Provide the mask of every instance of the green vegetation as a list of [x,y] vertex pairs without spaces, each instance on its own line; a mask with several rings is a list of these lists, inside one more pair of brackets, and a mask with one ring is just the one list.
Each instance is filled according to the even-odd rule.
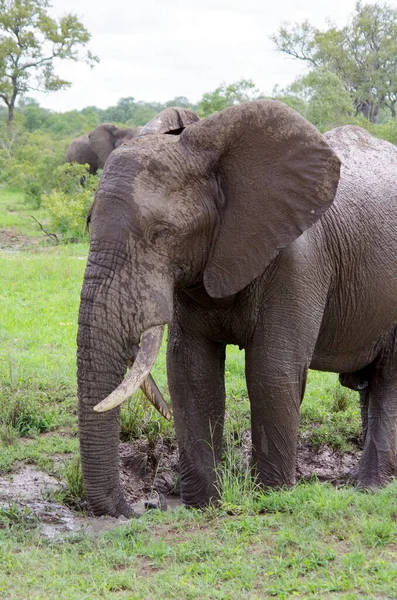
[[138,520],[133,520],[113,532],[95,539],[77,535],[56,543],[46,542],[35,533],[34,525],[21,509],[9,508],[0,515],[0,560],[2,567],[0,578],[0,595],[4,600],[66,598],[90,599],[94,597],[151,600],[166,598],[206,599],[227,598],[233,600],[271,598],[323,598],[351,600],[356,599],[395,598],[397,526],[395,504],[396,484],[375,495],[360,494],[348,489],[335,490],[326,484],[299,485],[291,492],[280,492],[259,496],[256,511],[245,510],[232,516],[222,509],[199,512],[180,509],[171,513],[150,513]]
[[91,175],[85,165],[75,164],[62,164],[54,170],[53,179],[54,188],[51,193],[43,196],[43,207],[50,213],[50,229],[63,234],[63,240],[80,241],[88,239],[87,220],[87,215],[92,204],[96,188],[98,184],[100,175]]
[[228,85],[223,84],[218,87],[212,92],[205,93],[197,106],[197,112],[202,119],[214,113],[225,109],[225,108],[262,97],[258,89],[255,88],[255,84],[250,80],[242,80]]
[[[377,123],[381,117],[386,115],[396,118],[397,87],[397,10],[386,5],[374,4],[364,4],[358,1],[350,21],[347,25],[339,29],[333,24],[326,31],[322,31],[311,25],[308,20],[300,24],[285,24],[272,39],[278,50],[292,57],[306,62],[311,70],[310,74],[301,77],[295,85],[306,91],[310,101],[323,106],[323,118],[327,116],[330,104],[346,117],[350,113],[356,116],[362,115],[372,123]],[[337,96],[342,100],[342,106],[338,106]],[[347,109],[350,97],[350,111]]]

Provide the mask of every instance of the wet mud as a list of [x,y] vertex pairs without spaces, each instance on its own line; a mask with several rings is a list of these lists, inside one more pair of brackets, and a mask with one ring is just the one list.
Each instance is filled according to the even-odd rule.
[[[29,464],[20,464],[12,474],[0,476],[0,506],[7,508],[9,506],[27,507],[42,536],[53,541],[61,540],[71,534],[89,534],[94,535],[111,530],[128,521],[123,516],[118,519],[108,517],[95,517],[90,514],[87,506],[83,505],[79,511],[51,500],[55,493],[63,488],[64,484],[54,477]],[[179,476],[177,447],[175,442],[162,440],[152,443],[142,441],[120,444],[120,464],[121,478],[127,498],[138,516],[151,508],[171,510],[181,505],[179,497]],[[300,440],[298,449],[297,470],[297,479],[317,477],[320,481],[330,481],[336,484],[347,482],[348,474],[358,462],[360,453],[340,453],[324,445],[317,449]],[[241,464],[248,464],[250,453],[250,436],[248,431],[242,441],[240,449]],[[60,458],[57,454],[53,462],[59,462]]]

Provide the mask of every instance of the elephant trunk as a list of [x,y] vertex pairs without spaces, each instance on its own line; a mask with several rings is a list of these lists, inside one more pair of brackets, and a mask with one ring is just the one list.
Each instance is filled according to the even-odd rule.
[[96,404],[114,390],[122,380],[125,372],[126,356],[123,347],[114,334],[114,328],[99,328],[95,315],[97,311],[91,304],[81,300],[78,337],[78,393],[79,403],[78,412],[80,447],[84,484],[86,497],[95,515],[107,514],[113,516],[131,516],[132,512],[124,498],[119,479],[119,452],[120,412],[119,408],[106,414],[97,413],[93,409]]
[[[134,282],[143,280],[145,273],[140,273],[131,278],[131,271],[128,266],[115,272],[113,265],[114,258],[110,252],[95,251],[91,248],[82,291],[79,318],[77,363],[78,367],[79,428],[80,446],[84,484],[87,499],[95,515],[108,514],[114,516],[130,516],[133,512],[124,499],[119,477],[119,456],[120,408],[99,413],[93,409],[121,385],[128,364],[133,360],[139,364],[139,355],[145,356],[145,331],[160,331],[163,327],[155,327],[169,322],[172,314],[172,295],[170,285],[164,285],[164,294],[152,293],[147,289],[140,292],[134,288]],[[156,356],[161,339],[157,332],[155,336],[156,346],[149,368],[143,368],[137,383],[143,385]],[[156,387],[150,392],[158,405],[160,394]],[[141,349],[136,356],[137,342],[142,334]],[[129,288],[126,289],[127,275]]]

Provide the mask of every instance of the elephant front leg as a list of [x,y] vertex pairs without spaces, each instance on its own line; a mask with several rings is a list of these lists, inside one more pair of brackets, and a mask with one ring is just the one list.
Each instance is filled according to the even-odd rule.
[[[246,352],[246,369],[247,385],[251,408],[252,450],[252,460],[253,470],[260,483],[266,487],[273,487],[290,486],[295,484],[298,428],[300,404],[303,397],[306,382],[307,370],[307,365],[301,365],[294,360],[277,363],[273,360],[263,360],[263,351],[259,348],[248,348]],[[283,356],[275,352],[275,356]]]
[[225,407],[225,386],[224,382],[225,346],[201,337],[196,337],[184,331],[177,325],[171,325],[169,332],[167,355],[167,369],[180,457],[181,497],[184,504],[193,507],[202,507],[208,505],[218,497],[216,468],[221,458]]

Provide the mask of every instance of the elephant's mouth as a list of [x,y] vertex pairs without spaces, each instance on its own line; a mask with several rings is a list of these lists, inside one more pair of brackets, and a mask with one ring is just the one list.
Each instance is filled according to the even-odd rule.
[[126,400],[141,387],[146,396],[159,412],[167,419],[171,420],[171,413],[170,409],[164,400],[153,379],[149,374],[159,353],[163,336],[164,328],[163,324],[148,329],[143,333],[140,347],[135,347],[135,355],[133,364],[131,369],[122,382],[112,393],[94,407],[94,410],[98,412],[104,412],[112,409],[118,406]]

